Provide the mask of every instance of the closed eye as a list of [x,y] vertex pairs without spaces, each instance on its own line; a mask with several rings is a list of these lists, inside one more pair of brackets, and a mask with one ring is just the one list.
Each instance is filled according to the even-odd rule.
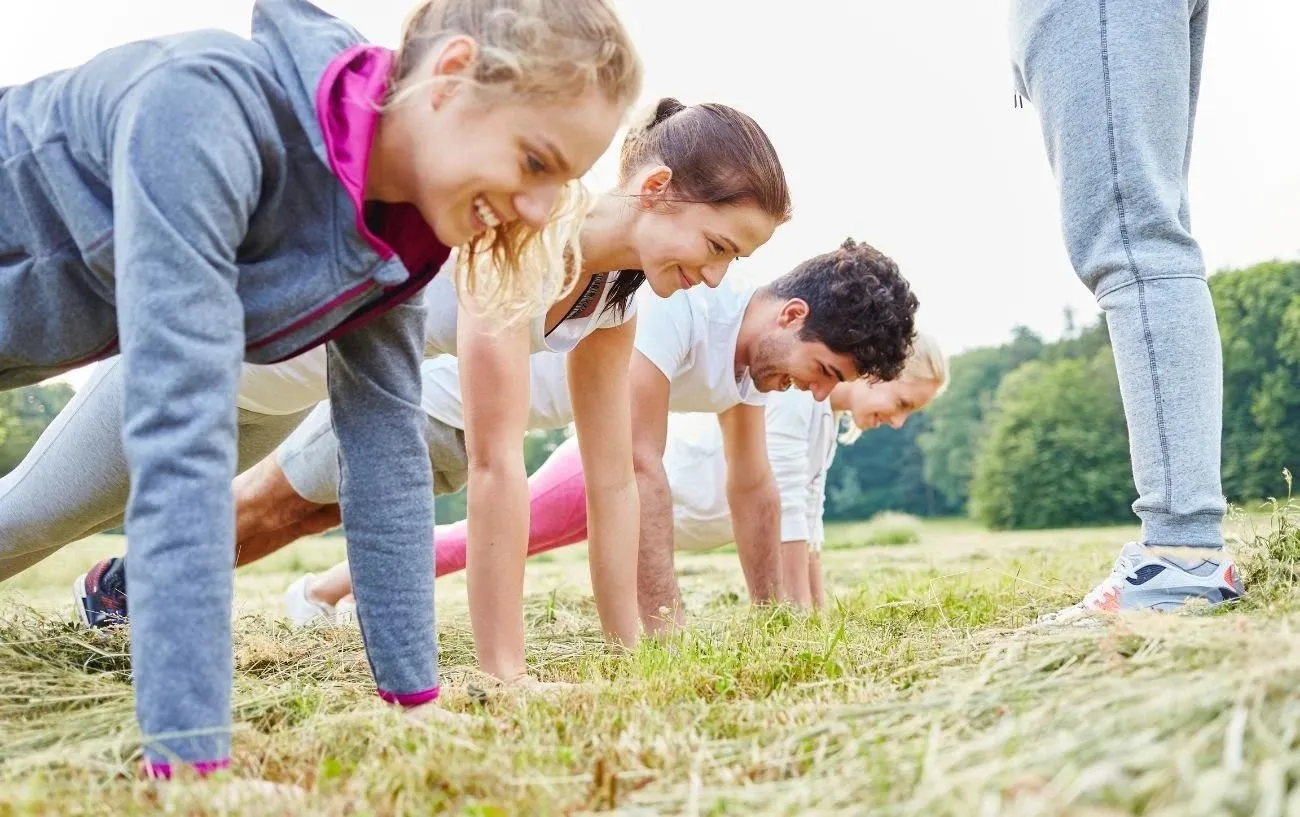
[[539,175],[546,173],[548,169],[546,164],[538,157],[530,152],[525,154],[525,166],[528,172]]
[[710,239],[708,242],[711,252],[716,255],[722,255],[725,250],[719,243]]
[[839,382],[844,382],[845,378],[839,370],[833,368],[829,368],[824,364],[819,364],[822,374],[827,377],[834,377]]

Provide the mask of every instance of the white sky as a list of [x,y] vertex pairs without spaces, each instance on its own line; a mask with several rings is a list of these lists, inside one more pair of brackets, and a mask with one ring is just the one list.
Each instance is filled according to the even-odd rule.
[[[795,215],[755,257],[736,263],[732,273],[767,280],[850,236],[870,242],[898,260],[922,301],[921,321],[952,351],[1003,341],[1018,322],[1052,339],[1060,333],[1063,307],[1071,304],[1082,322],[1098,311],[1071,271],[1061,241],[1055,191],[1033,109],[1013,109],[1007,43],[1007,0],[807,0],[778,7],[748,0],[616,0],[648,67],[645,102],[666,94],[690,102],[721,101],[751,114],[767,131],[782,158],[794,197]],[[1300,256],[1300,55],[1293,38],[1300,27],[1300,4],[1290,0],[1242,0],[1212,4],[1192,167],[1192,223],[1210,269]],[[251,2],[244,0],[49,0],[43,3],[9,2],[0,31],[0,86],[84,61],[98,51],[123,41],[197,27],[219,26],[247,34]],[[320,5],[348,20],[374,41],[392,46],[409,3],[404,0],[328,0]],[[587,180],[595,191],[612,185],[614,164],[607,154]]]

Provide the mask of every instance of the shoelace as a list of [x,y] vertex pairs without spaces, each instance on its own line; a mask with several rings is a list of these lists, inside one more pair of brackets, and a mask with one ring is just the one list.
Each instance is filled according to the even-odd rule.
[[1121,589],[1123,581],[1136,576],[1137,566],[1140,558],[1134,554],[1122,552],[1113,565],[1111,573],[1096,586],[1088,592],[1078,606],[1089,608],[1093,608],[1099,605],[1107,592]]

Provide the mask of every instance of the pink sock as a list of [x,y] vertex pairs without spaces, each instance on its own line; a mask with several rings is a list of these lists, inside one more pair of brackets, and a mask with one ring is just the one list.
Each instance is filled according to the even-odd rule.
[[[563,443],[529,479],[530,503],[530,530],[527,554],[531,556],[587,539],[586,496],[581,461],[576,439],[571,438]],[[453,524],[436,526],[434,534],[436,567],[436,576],[464,570],[466,564],[467,524],[462,521]]]

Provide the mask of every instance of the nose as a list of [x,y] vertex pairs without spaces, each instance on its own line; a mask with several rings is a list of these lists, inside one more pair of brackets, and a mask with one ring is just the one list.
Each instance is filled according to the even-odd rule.
[[710,288],[717,288],[723,280],[729,267],[728,263],[703,265],[700,270],[700,274],[703,282]]
[[900,413],[892,416],[889,420],[889,425],[896,430],[902,428],[910,415],[907,413]]
[[542,229],[550,219],[564,186],[554,182],[541,183],[514,197],[514,205],[519,218],[534,229]]
[[819,380],[809,384],[809,389],[816,401],[821,402],[825,400],[834,386]]

